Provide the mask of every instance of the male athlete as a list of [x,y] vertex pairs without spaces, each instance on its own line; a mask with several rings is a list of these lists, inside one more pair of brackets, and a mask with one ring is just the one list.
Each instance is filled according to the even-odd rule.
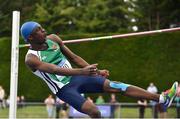
[[[97,118],[101,117],[100,112],[94,104],[86,99],[79,94],[84,93],[101,93],[105,92],[112,93],[122,93],[127,96],[140,99],[144,99],[153,100],[158,102],[162,104],[166,108],[170,106],[173,100],[177,93],[178,86],[178,82],[175,82],[169,90],[160,94],[154,94],[150,93],[145,90],[135,86],[119,82],[109,81],[111,80],[106,79],[109,75],[109,70],[100,70],[97,68],[97,64],[89,64],[83,59],[72,52],[69,48],[64,45],[62,41],[58,36],[53,34],[47,36],[46,33],[39,23],[31,21],[24,23],[21,27],[21,32],[23,39],[24,37],[25,42],[30,44],[30,47],[27,53],[25,61],[26,65],[30,68],[33,73],[43,79],[47,84],[54,94],[58,96],[62,100],[68,103],[72,106],[79,111],[89,115],[90,117]],[[81,68],[72,68],[69,60],[75,64]]]

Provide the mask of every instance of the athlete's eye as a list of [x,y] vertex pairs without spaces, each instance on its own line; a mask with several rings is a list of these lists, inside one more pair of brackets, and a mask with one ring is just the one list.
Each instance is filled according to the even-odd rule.
[[42,28],[41,27],[37,27],[36,31],[34,32],[37,32],[41,30]]
[[35,28],[31,34],[31,35],[35,34],[40,31],[42,31],[42,27],[38,26],[39,27]]

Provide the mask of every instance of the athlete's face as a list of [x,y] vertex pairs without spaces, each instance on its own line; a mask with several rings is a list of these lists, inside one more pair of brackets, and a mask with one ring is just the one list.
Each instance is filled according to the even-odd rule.
[[35,43],[40,44],[45,42],[46,40],[46,31],[40,26],[38,26],[38,27],[34,29],[29,38],[29,42],[31,43]]

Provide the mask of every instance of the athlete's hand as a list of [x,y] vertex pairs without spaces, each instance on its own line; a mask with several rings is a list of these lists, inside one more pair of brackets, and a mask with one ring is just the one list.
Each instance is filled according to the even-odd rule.
[[89,65],[82,69],[82,75],[91,75],[95,76],[98,75],[98,71],[97,66],[99,64],[91,64],[93,65]]
[[98,74],[106,78],[109,76],[109,71],[105,69],[103,70],[98,70]]

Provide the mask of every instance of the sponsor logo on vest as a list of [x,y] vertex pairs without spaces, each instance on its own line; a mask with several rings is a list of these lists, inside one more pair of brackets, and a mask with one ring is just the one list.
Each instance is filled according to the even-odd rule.
[[46,56],[44,56],[43,55],[42,60],[44,60],[48,57]]
[[53,44],[52,49],[54,49],[56,52],[58,48],[57,47],[55,44]]

